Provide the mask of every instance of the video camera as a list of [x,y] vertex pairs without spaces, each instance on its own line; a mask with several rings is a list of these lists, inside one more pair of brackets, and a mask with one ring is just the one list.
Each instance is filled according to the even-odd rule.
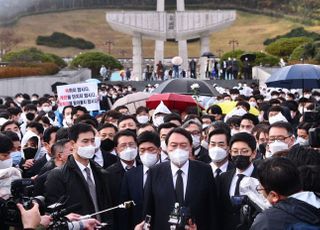
[[185,228],[188,224],[189,219],[192,219],[190,210],[188,207],[180,206],[180,204],[179,203],[175,203],[175,206],[173,210],[169,216],[169,220],[168,222],[170,225],[170,229],[180,230],[184,230]]
[[27,210],[31,209],[33,206],[33,202],[38,202],[39,206],[40,213],[44,213],[44,207],[45,209],[44,201],[44,197],[40,196],[32,197],[33,190],[33,186],[34,187],[32,179],[19,179],[11,182],[11,197],[2,204],[1,209],[1,215],[6,225],[16,227],[22,227],[21,216],[20,212],[17,206],[18,203],[22,204],[23,208]]

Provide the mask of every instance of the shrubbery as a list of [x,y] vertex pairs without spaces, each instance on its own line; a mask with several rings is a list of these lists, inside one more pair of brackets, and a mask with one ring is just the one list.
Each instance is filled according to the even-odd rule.
[[74,38],[64,33],[56,32],[49,36],[38,36],[38,37],[35,44],[40,45],[58,48],[71,47],[75,47],[81,49],[91,49],[95,48],[95,46],[92,42],[84,40],[85,39],[79,38]]
[[16,63],[19,65],[14,65],[0,68],[0,78],[17,77],[30,76],[51,75],[56,74],[59,70],[59,68],[56,64],[52,63],[45,63],[29,64],[29,65],[25,63]]
[[108,68],[113,69],[122,69],[122,65],[121,64],[118,60],[113,57],[100,52],[89,52],[78,55],[71,63],[72,68],[73,67],[77,67],[79,66],[89,68],[92,70],[92,75],[95,76],[99,75],[99,71],[101,66],[104,65]]

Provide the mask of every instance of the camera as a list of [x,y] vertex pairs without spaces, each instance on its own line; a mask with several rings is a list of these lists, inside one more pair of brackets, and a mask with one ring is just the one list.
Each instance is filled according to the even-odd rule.
[[316,127],[318,128],[313,128],[309,129],[309,143],[311,147],[316,148],[320,148],[320,127]]
[[1,209],[1,215],[3,220],[6,225],[11,226],[18,227],[22,227],[21,216],[20,212],[17,206],[17,203],[21,203],[24,209],[28,210],[32,208],[35,200],[39,205],[40,213],[44,213],[44,197],[40,196],[34,197],[32,196],[33,190],[33,179],[19,179],[11,182],[11,197],[2,204]]
[[170,229],[180,230],[184,230],[186,228],[184,227],[188,225],[188,220],[191,219],[192,219],[190,210],[188,207],[180,206],[179,203],[175,203],[175,206],[173,210],[169,216],[169,220],[168,222],[170,225]]

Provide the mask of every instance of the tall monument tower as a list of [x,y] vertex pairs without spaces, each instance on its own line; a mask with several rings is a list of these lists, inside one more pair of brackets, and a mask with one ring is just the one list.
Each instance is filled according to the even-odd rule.
[[[236,18],[236,12],[233,10],[209,10],[185,11],[185,0],[177,0],[177,7],[175,12],[165,12],[165,0],[157,0],[157,11],[119,11],[107,12],[106,19],[110,26],[115,30],[132,36],[133,54],[133,79],[138,80],[142,80],[142,38],[155,40],[155,52],[154,56],[155,64],[159,61],[163,61],[164,55],[164,42],[168,39],[175,39],[178,43],[179,55],[183,60],[182,69],[188,70],[188,57],[187,40],[190,39],[200,38],[200,52],[199,56],[210,49],[210,35],[211,33],[222,29],[232,24]],[[205,71],[206,59],[200,58],[200,74],[201,78],[205,79]]]

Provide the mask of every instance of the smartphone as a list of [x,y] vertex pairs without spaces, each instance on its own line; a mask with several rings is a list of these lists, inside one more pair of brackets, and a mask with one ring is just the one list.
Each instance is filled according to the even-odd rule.
[[143,226],[143,230],[149,230],[150,229],[151,221],[151,216],[150,215],[146,215],[145,220],[145,222]]

